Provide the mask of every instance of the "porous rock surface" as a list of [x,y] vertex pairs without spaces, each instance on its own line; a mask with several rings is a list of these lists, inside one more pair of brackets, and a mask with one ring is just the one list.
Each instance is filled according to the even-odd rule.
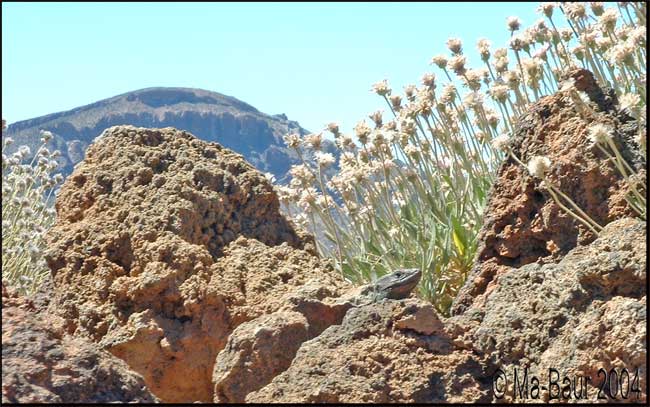
[[[645,386],[647,341],[646,324],[646,261],[646,224],[639,219],[625,218],[608,224],[593,243],[573,249],[558,263],[541,264],[535,263],[511,269],[500,275],[494,289],[490,291],[485,302],[469,309],[462,315],[452,317],[447,323],[464,328],[465,333],[459,333],[459,342],[471,343],[475,352],[488,356],[494,362],[494,369],[499,368],[506,372],[512,386],[514,369],[526,367],[544,383],[548,383],[548,369],[557,369],[561,378],[590,377],[589,400],[595,401],[598,385],[604,379],[598,376],[598,369],[622,371],[626,368],[631,377],[638,370],[640,392],[628,401],[642,402],[648,398]],[[551,393],[541,391],[540,400],[547,401]],[[512,387],[504,400],[512,401]],[[612,401],[624,401],[620,395]]]
[[[49,235],[51,250],[47,257],[56,283],[51,308],[64,318],[66,331],[95,340],[142,375],[150,390],[163,401],[266,402],[513,402],[512,369],[527,367],[544,382],[549,368],[557,369],[562,377],[588,376],[597,385],[599,368],[638,371],[640,390],[631,401],[646,401],[646,225],[629,216],[622,178],[587,142],[586,129],[595,122],[612,124],[622,155],[644,175],[644,168],[631,137],[637,131],[631,119],[615,109],[615,100],[598,89],[587,71],[575,71],[576,87],[587,92],[595,105],[592,115],[581,119],[564,94],[540,99],[520,121],[511,148],[524,162],[536,155],[547,155],[554,164],[548,178],[605,228],[598,237],[563,212],[527,172],[509,159],[503,163],[489,201],[474,268],[457,299],[450,319],[438,316],[431,305],[417,299],[391,300],[355,307],[344,301],[352,292],[327,263],[315,256],[312,240],[292,228],[277,211],[277,198],[266,180],[235,154],[172,129],[110,128],[88,151],[87,157],[66,182],[57,202],[59,219]],[[493,378],[501,369],[510,377],[502,399],[493,392]],[[549,391],[540,391],[540,400],[549,400]],[[588,401],[596,401],[593,386]]]
[[240,156],[214,143],[206,143],[187,133],[170,128],[152,129],[118,126],[107,129],[87,151],[86,158],[67,179],[56,202],[57,222],[48,234],[49,250],[46,257],[53,274],[55,288],[50,309],[65,319],[67,332],[92,339],[121,359],[142,376],[153,393],[165,402],[213,401],[212,373],[216,355],[223,349],[230,334],[239,324],[280,309],[285,303],[285,294],[308,283],[327,287],[321,294],[337,296],[344,283],[331,267],[316,256],[312,238],[298,231],[280,214],[278,199],[269,182]]
[[331,326],[316,338],[303,343],[290,367],[261,390],[250,393],[246,398],[246,402],[287,402],[340,403],[353,402],[376,403],[411,402],[430,403],[484,401],[489,400],[487,393],[481,388],[488,388],[487,376],[478,357],[468,350],[455,346],[453,336],[447,331],[431,305],[419,300],[409,299],[398,301],[386,301],[350,309],[341,324]]
[[[616,97],[612,91],[602,92],[589,71],[579,69],[568,73],[566,78],[574,80],[576,90],[585,92],[591,101],[590,108],[581,116],[568,92],[559,92],[541,99],[530,106],[527,112],[517,120],[510,147],[512,152],[525,164],[534,156],[547,156],[552,164],[546,178],[601,226],[621,217],[634,215],[625,198],[627,188],[623,177],[607,157],[588,138],[588,128],[596,123],[613,127],[613,139],[622,155],[640,175],[639,183],[647,185],[645,161],[634,138],[638,130],[634,119],[618,109]],[[473,303],[484,301],[497,276],[512,267],[518,267],[539,261],[550,263],[556,262],[573,248],[593,241],[596,235],[558,206],[546,189],[540,187],[540,180],[530,175],[526,169],[509,157],[501,164],[484,213],[484,223],[478,238],[479,244],[474,266],[452,306],[452,314],[460,314]]]
[[[500,283],[489,295],[484,307],[468,309],[463,315],[445,319],[437,315],[432,306],[418,300],[387,301],[349,309],[340,325],[332,325],[315,338],[302,343],[289,367],[261,389],[249,393],[244,399],[248,402],[378,402],[382,403],[397,402],[445,403],[450,402],[548,401],[556,392],[541,390],[537,400],[530,394],[523,398],[514,399],[514,369],[519,368],[518,378],[522,378],[522,369],[528,368],[530,377],[535,375],[546,387],[549,369],[557,369],[561,388],[563,378],[589,377],[590,383],[585,401],[598,401],[599,368],[638,375],[639,393],[630,393],[627,401],[644,402],[647,398],[645,357],[646,353],[645,224],[638,219],[626,218],[608,224],[596,241],[571,251],[558,263],[541,265],[536,263],[510,269],[499,277]],[[504,393],[493,392],[493,380],[499,370],[505,372],[509,381]],[[620,394],[612,401],[624,401]]]
[[[627,216],[633,214],[624,199],[625,187],[622,177],[587,140],[587,128],[596,122],[613,126],[617,145],[624,156],[644,178],[646,169],[633,139],[637,129],[631,118],[616,110],[614,95],[604,95],[587,71],[572,72],[578,89],[587,93],[595,105],[591,116],[580,118],[566,95],[558,94],[539,100],[519,122],[511,148],[524,162],[536,155],[549,156],[554,166],[548,178],[605,228],[598,237],[561,210],[532,177],[513,160],[505,160],[491,194],[474,269],[454,305],[454,315],[447,320],[424,310],[426,304],[412,300],[378,304],[349,310],[342,324],[328,328],[319,336],[302,344],[289,368],[264,387],[247,395],[246,402],[457,402],[548,401],[559,394],[549,387],[548,369],[557,369],[561,389],[567,384],[561,380],[589,379],[586,395],[579,400],[572,393],[566,401],[598,401],[598,385],[604,380],[598,369],[629,373],[632,387],[634,378],[639,391],[630,393],[627,402],[647,401],[645,356],[647,351],[646,320],[646,223]],[[547,387],[537,393],[515,399],[513,384],[514,368],[519,368],[519,380],[525,367]],[[493,379],[502,370],[509,380],[504,392],[494,391]],[[407,308],[415,315],[408,323],[419,328],[415,331],[404,328],[403,314]],[[615,393],[611,401],[627,401]]]
[[147,388],[142,377],[131,370],[125,362],[103,350],[93,342],[65,334],[57,317],[46,312],[39,303],[46,303],[48,299],[41,297],[36,299],[20,297],[3,280],[2,289],[2,403],[96,403],[119,402],[154,402],[158,400]]

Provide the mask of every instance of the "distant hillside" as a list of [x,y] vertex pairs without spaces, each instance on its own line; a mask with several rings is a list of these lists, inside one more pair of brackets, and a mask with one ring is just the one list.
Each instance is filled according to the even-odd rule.
[[[309,133],[296,122],[289,120],[284,114],[270,115],[261,112],[250,105],[232,97],[206,90],[186,88],[148,88],[127,93],[70,110],[10,124],[5,134],[15,139],[15,145],[27,144],[34,152],[39,143],[41,129],[50,131],[56,136],[50,143],[51,149],[59,149],[62,153],[60,161],[64,175],[68,175],[76,163],[82,160],[87,146],[107,127],[125,124],[143,127],[173,127],[187,131],[204,140],[217,142],[241,154],[260,171],[273,173],[279,182],[286,182],[288,178],[287,172],[292,164],[298,163],[298,157],[283,144],[282,136],[289,132],[304,134]],[[334,153],[336,149],[329,140],[324,146],[325,150]]]

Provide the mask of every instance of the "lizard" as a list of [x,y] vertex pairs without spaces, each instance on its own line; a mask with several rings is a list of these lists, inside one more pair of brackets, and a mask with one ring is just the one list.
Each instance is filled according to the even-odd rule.
[[377,302],[383,299],[402,299],[407,298],[420,281],[421,275],[421,270],[417,269],[399,269],[380,278],[375,282],[362,287],[360,291],[352,298],[348,299],[349,302],[357,306]]

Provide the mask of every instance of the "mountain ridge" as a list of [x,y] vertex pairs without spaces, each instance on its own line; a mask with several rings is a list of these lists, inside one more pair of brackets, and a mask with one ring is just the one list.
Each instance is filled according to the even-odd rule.
[[[289,180],[288,170],[291,166],[300,162],[299,157],[291,150],[284,146],[282,136],[287,133],[308,134],[307,130],[301,127],[297,121],[290,120],[283,114],[273,115],[261,112],[253,106],[234,97],[203,89],[180,87],[150,87],[124,93],[71,109],[16,122],[9,125],[5,134],[14,138],[17,145],[26,144],[35,151],[39,143],[41,130],[51,131],[55,136],[47,148],[61,150],[62,156],[58,159],[64,175],[68,175],[76,163],[80,162],[86,148],[104,129],[116,125],[131,125],[139,127],[173,127],[188,131],[203,140],[219,143],[241,154],[259,170],[272,173],[281,183]],[[335,153],[336,149],[331,141],[325,141],[325,151]]]

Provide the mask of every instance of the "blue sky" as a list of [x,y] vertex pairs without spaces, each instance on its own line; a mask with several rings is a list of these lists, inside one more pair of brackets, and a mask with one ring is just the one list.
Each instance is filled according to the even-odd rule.
[[470,66],[481,66],[475,49],[476,39],[483,37],[490,39],[495,47],[505,45],[509,36],[505,26],[506,17],[513,15],[521,18],[524,27],[541,17],[535,11],[538,3],[54,3],[2,3],[2,115],[9,123],[69,109],[133,90],[154,86],[176,86],[202,88],[233,96],[269,114],[284,113],[310,131],[318,131],[331,121],[339,122],[343,131],[349,131],[358,120],[377,109],[386,109],[381,99],[369,92],[372,83],[386,78],[399,94],[404,84],[417,83],[424,72],[439,72],[428,63],[433,55],[448,52],[444,43],[451,36],[462,38]]

